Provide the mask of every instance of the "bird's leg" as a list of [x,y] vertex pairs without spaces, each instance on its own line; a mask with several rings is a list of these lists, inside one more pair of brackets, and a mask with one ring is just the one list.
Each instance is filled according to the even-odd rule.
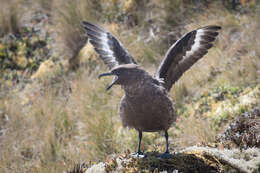
[[137,154],[143,154],[140,149],[141,145],[142,135],[142,131],[139,131],[139,139],[138,150]]
[[139,138],[138,149],[137,153],[133,154],[133,157],[140,158],[141,158],[145,157],[144,153],[142,153],[140,148],[141,148],[142,133],[142,131],[138,131],[139,133]]
[[164,154],[159,155],[160,158],[165,159],[169,159],[173,157],[169,152],[169,148],[168,150],[169,146],[168,141],[168,132],[166,129],[165,133],[166,145],[166,150]]
[[166,149],[165,153],[169,153],[169,151],[168,146],[169,148],[168,139],[168,131],[166,129],[165,133],[166,145]]

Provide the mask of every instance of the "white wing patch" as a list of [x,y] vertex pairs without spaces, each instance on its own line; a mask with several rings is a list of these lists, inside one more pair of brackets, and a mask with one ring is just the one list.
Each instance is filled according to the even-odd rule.
[[191,56],[197,51],[200,49],[202,44],[201,43],[203,34],[204,36],[205,30],[206,29],[200,29],[198,30],[197,31],[195,37],[194,43],[191,48],[191,50],[187,51],[186,54],[183,59],[187,59],[186,58]]
[[116,38],[111,34],[102,28],[98,26],[85,21],[82,22],[82,23],[85,30],[87,34],[87,36],[90,42],[94,47],[96,51],[100,56],[100,57],[109,68],[111,69],[116,66],[120,64],[136,63],[132,57],[128,52]]
[[173,84],[194,64],[205,55],[208,51],[213,45],[213,43],[217,36],[218,32],[222,27],[214,25],[209,25],[192,31],[186,34],[181,38],[174,43],[168,50],[155,75],[157,79],[160,78],[164,78],[165,86],[169,91]]
[[[109,45],[109,43],[108,34],[101,33],[101,35],[102,36],[98,37],[102,42],[100,42],[98,43],[102,46],[98,48],[95,48],[96,50],[100,55],[107,65],[111,68],[114,66],[120,65],[119,64],[116,59],[114,52]],[[95,38],[93,38],[89,37],[89,39],[94,41],[95,43]]]

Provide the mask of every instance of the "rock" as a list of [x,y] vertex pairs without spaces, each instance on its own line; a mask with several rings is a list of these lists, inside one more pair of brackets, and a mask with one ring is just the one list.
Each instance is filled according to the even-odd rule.
[[236,146],[244,148],[251,147],[256,147],[260,148],[260,107],[255,107],[255,108],[250,111],[251,112],[246,112],[237,117],[234,123],[231,123],[227,128],[219,137],[218,141],[226,145],[231,145],[231,143],[235,144]]
[[101,163],[94,165],[91,167],[87,169],[85,173],[106,173],[105,168],[105,164],[101,162]]
[[195,147],[190,147],[180,152],[189,153],[193,153],[198,157],[202,156],[202,158],[210,161],[210,160],[225,172],[229,170],[229,171],[233,170],[236,172],[242,172],[249,173],[253,172],[257,173],[260,168],[260,152],[259,148],[249,148],[245,150],[242,151],[238,149],[230,149],[232,150],[226,149],[222,149],[222,150],[215,148],[204,147],[200,147],[194,146]]
[[222,149],[207,147],[202,147],[192,146],[194,147],[189,147],[177,153],[174,153],[172,159],[164,159],[158,158],[158,153],[154,152],[148,153],[146,158],[133,158],[129,153],[113,156],[104,163],[102,162],[98,164],[94,165],[86,170],[85,173],[104,172],[112,172],[116,173],[127,172],[174,172],[209,172],[213,173],[222,172],[243,172],[247,173],[256,172],[259,170],[260,160],[260,150],[256,148],[249,148],[245,150],[241,151],[238,149]]

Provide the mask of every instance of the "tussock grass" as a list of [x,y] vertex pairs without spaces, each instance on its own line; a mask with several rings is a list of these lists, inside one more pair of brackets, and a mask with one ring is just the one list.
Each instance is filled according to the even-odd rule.
[[24,13],[23,9],[21,5],[22,0],[15,0],[10,3],[11,2],[7,0],[3,0],[1,1],[0,14],[0,36],[2,36],[9,33],[15,34],[19,34],[20,33],[22,28],[21,17],[22,17]]
[[[106,94],[104,84],[109,81],[99,81],[93,77],[96,73],[90,74],[87,72],[83,72],[80,76],[75,79],[71,85],[71,92],[59,92],[64,88],[58,88],[61,86],[51,84],[56,88],[48,87],[41,91],[35,93],[35,97],[31,98],[32,102],[25,105],[21,104],[25,98],[18,95],[14,95],[6,98],[1,103],[1,110],[4,110],[4,114],[8,115],[9,119],[6,126],[7,130],[6,134],[3,136],[4,140],[0,140],[1,146],[0,167],[0,171],[6,172],[10,171],[17,172],[26,172],[30,171],[43,172],[60,172],[79,162],[91,160],[93,161],[104,160],[108,155],[124,151],[129,148],[134,151],[136,146],[136,141],[126,132],[122,132],[121,123],[117,114],[117,105],[122,95],[121,90],[115,90]],[[133,137],[137,139],[135,132],[130,132]]]
[[[255,37],[259,32],[259,15],[255,14],[247,15],[240,14],[236,15],[231,14],[227,11],[224,10],[220,11],[215,8],[208,10],[195,18],[194,17],[194,22],[187,26],[188,30],[206,25],[215,24],[222,26],[222,29],[214,47],[210,49],[208,54],[193,66],[189,71],[184,74],[172,91],[173,97],[179,98],[178,93],[175,93],[175,90],[179,91],[179,87],[183,88],[184,85],[188,89],[184,91],[187,92],[191,95],[202,93],[206,88],[210,88],[218,86],[229,85],[248,86],[252,84],[254,85],[260,82],[259,67],[260,67],[259,38]],[[184,95],[184,93],[179,93],[180,95]]]
[[[204,117],[203,117],[187,116],[189,117],[184,117],[180,118],[177,124],[179,130],[178,133],[174,139],[175,144],[180,147],[184,147],[201,144],[206,144],[215,140],[215,137],[217,133],[214,129],[212,129],[210,121]],[[177,134],[176,133],[175,130],[173,128],[173,133]]]
[[[64,108],[65,104],[63,100],[52,95],[54,94],[45,92],[43,96],[38,96],[34,101],[31,106],[26,109],[21,104],[21,100],[16,97],[14,98],[10,98],[6,101],[4,106],[6,115],[7,114],[9,118],[7,126],[8,130],[6,134],[5,140],[1,141],[1,155],[0,162],[1,166],[0,167],[1,171],[6,172],[10,171],[15,172],[22,172],[35,171],[41,168],[40,171],[45,172],[55,172],[59,170],[59,166],[64,160],[71,161],[69,157],[65,154],[70,145],[72,138],[76,133],[75,125]],[[12,152],[11,156],[9,152]]]
[[[79,125],[80,129],[79,129],[81,137],[86,143],[86,148],[88,151],[87,157],[90,159],[103,159],[109,154],[116,153],[120,147],[118,146],[118,142],[115,135],[116,131],[115,125],[118,121],[116,116],[117,112],[116,102],[119,101],[119,96],[114,96],[110,93],[105,93],[104,83],[103,83],[92,78],[92,74],[90,78],[85,79],[84,80],[85,76],[81,76],[80,80],[74,82],[72,89],[73,93],[71,99],[71,110],[75,111],[73,116],[78,116],[81,120],[78,125]],[[92,81],[91,83],[88,81]]]
[[80,50],[82,49],[86,42],[86,36],[84,36],[83,27],[82,29],[81,22],[84,20],[91,20],[92,16],[91,12],[92,6],[90,1],[78,0],[80,1],[55,1],[54,6],[53,4],[55,10],[52,11],[53,21],[52,29],[54,30],[57,35],[57,42],[56,46],[61,50],[60,53],[62,57],[61,59],[69,61],[69,68],[74,68],[79,65],[79,61],[77,57]]

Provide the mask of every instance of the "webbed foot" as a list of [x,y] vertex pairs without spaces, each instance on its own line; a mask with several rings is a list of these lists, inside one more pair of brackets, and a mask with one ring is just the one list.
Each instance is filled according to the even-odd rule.
[[131,154],[132,157],[135,158],[145,158],[147,156],[142,152],[139,152]]

